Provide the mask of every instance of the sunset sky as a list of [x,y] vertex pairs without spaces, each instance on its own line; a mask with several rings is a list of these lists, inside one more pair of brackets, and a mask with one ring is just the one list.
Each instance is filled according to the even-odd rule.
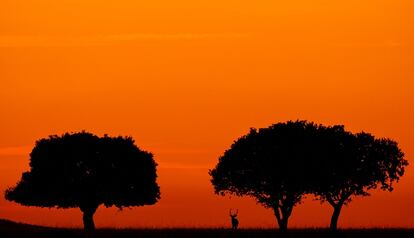
[[[97,227],[213,227],[229,225],[228,209],[239,208],[240,227],[271,227],[277,224],[272,212],[262,207],[249,198],[221,197],[214,195],[207,171],[217,163],[218,157],[240,136],[247,133],[251,127],[265,127],[280,121],[305,119],[329,125],[342,123],[352,132],[367,131],[379,137],[389,137],[397,141],[411,163],[400,183],[396,184],[394,192],[373,192],[371,197],[357,199],[343,210],[339,223],[341,227],[414,227],[414,124],[414,0],[300,0],[282,1],[274,0],[252,1],[218,0],[156,0],[146,1],[124,0],[1,0],[0,8],[0,217],[34,224],[77,227],[82,225],[81,212],[77,209],[61,210],[24,207],[4,200],[3,191],[19,180],[22,172],[28,170],[29,154],[36,140],[50,135],[85,130],[101,135],[131,135],[140,148],[153,152],[157,161],[161,199],[157,205],[123,210],[99,207],[95,219]],[[331,210],[328,204],[323,205],[309,197],[304,204],[295,207],[290,223],[292,227],[328,226]]]

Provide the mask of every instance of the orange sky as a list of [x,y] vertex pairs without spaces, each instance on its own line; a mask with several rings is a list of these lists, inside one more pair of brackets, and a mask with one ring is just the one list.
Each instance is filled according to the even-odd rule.
[[[97,134],[132,135],[142,148],[153,152],[159,165],[158,173],[162,199],[156,206],[123,210],[99,208],[95,218],[98,227],[220,226],[229,225],[228,208],[238,208],[241,227],[270,227],[276,224],[271,211],[263,208],[248,198],[240,199],[214,196],[207,172],[216,164],[219,155],[238,137],[248,132],[250,127],[264,127],[279,121],[305,119],[326,124],[344,124],[352,131],[363,130],[398,140],[408,160],[414,163],[413,91],[414,87],[414,4],[412,0],[349,0],[345,1],[317,0],[269,1],[167,0],[138,1],[128,0],[107,1],[87,0],[2,0],[0,7],[0,192],[18,181],[22,172],[28,169],[28,155],[36,139],[69,131],[87,130]],[[372,197],[359,199],[343,210],[340,222],[341,227],[375,226],[414,227],[414,174],[410,166],[393,193],[375,192]],[[81,226],[81,214],[77,209],[64,210],[29,208],[7,202],[0,196],[0,217],[44,225]],[[309,199],[295,209],[290,224],[295,227],[328,226],[330,207]]]

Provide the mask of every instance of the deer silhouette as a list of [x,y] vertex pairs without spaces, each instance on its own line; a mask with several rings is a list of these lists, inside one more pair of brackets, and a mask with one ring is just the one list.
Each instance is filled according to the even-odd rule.
[[237,230],[239,222],[237,218],[238,212],[238,208],[235,213],[231,211],[233,210],[231,209],[230,208],[229,214],[231,218],[232,229],[235,230]]

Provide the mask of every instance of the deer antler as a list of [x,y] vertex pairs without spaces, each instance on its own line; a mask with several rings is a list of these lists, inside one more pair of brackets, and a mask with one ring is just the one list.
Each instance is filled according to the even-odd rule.
[[232,216],[237,216],[238,212],[238,210],[237,208],[235,212],[234,213],[232,209],[229,210],[229,215]]

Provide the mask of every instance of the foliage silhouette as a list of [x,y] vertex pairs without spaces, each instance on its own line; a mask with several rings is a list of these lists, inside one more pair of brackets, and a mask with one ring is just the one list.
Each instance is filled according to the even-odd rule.
[[264,207],[273,209],[280,231],[285,232],[288,226],[288,220],[292,213],[293,207],[300,202],[303,197],[309,190],[309,185],[307,181],[307,176],[311,171],[308,170],[311,164],[307,158],[312,152],[313,142],[312,140],[316,132],[317,128],[315,124],[304,121],[300,121],[292,122],[290,121],[286,123],[280,123],[273,125],[268,128],[257,129],[251,129],[249,133],[235,141],[229,150],[225,151],[224,155],[219,158],[219,162],[214,169],[210,170],[211,180],[216,194],[223,195],[227,193],[239,196],[247,195],[255,198],[257,202],[263,205]]
[[79,207],[83,214],[84,229],[90,231],[95,229],[93,216],[98,207],[102,204],[108,207],[115,206],[121,209],[124,207],[150,205],[155,204],[160,197],[159,187],[156,182],[156,164],[151,153],[141,150],[134,144],[134,140],[130,137],[99,137],[87,132],[67,133],[61,136],[54,135],[37,141],[30,155],[30,164],[31,170],[22,174],[21,181],[13,188],[6,189],[5,196],[7,200],[16,202],[26,206],[69,208]]
[[389,139],[377,139],[371,135],[363,132],[354,134],[345,130],[343,125],[329,126],[319,125],[305,121],[288,121],[257,130],[253,129],[246,135],[238,139],[220,158],[215,168],[209,171],[216,194],[222,195],[229,194],[254,197],[258,203],[274,211],[279,227],[282,232],[286,231],[293,207],[299,203],[305,194],[314,194],[323,202],[328,202],[334,209],[330,226],[331,230],[336,230],[338,220],[342,206],[350,202],[353,196],[369,196],[369,190],[379,187],[384,190],[392,191],[393,185],[404,173],[404,167],[408,165],[403,153],[398,147],[397,143]]
[[379,186],[383,190],[393,191],[393,182],[398,182],[399,178],[404,174],[404,167],[409,164],[404,158],[404,154],[398,147],[396,142],[389,139],[377,139],[369,133],[362,132],[355,134],[345,131],[343,126],[323,127],[322,125],[319,129],[318,143],[319,149],[318,156],[315,158],[319,168],[315,174],[316,179],[313,180],[313,187],[312,192],[323,202],[328,202],[333,208],[333,213],[331,218],[330,227],[331,231],[336,231],[340,213],[343,206],[351,202],[353,196],[369,196],[369,190],[375,189]]

